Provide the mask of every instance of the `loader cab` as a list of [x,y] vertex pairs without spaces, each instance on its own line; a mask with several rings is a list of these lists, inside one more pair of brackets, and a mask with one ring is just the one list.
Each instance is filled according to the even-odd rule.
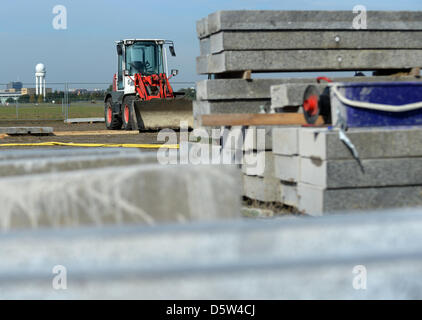
[[135,74],[142,74],[143,76],[147,76],[164,73],[169,76],[167,68],[167,57],[165,45],[170,44],[169,48],[171,55],[175,56],[173,41],[154,39],[128,39],[126,40],[117,41],[118,68],[117,72],[116,87],[117,91],[122,91],[126,94],[134,93],[135,89],[132,80]]
[[163,58],[162,49],[162,45],[158,44],[154,42],[144,41],[139,41],[127,46],[126,45],[125,66],[125,70],[127,70],[129,75],[133,76],[137,73],[148,76],[153,74],[157,74],[164,73]]

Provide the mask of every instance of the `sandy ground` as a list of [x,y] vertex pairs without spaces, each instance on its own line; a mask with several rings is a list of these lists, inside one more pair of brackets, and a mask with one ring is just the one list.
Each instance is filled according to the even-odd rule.
[[[104,123],[88,123],[66,124],[62,121],[0,121],[0,127],[26,126],[37,127],[35,126],[49,127],[53,127],[53,131],[58,133],[55,135],[23,135],[5,136],[0,139],[0,144],[19,143],[31,143],[55,141],[60,142],[87,143],[100,143],[121,144],[125,143],[132,144],[161,144],[157,139],[158,132],[141,132],[143,133],[129,132],[125,133],[120,131],[114,131],[109,133],[106,130]],[[83,131],[87,131],[87,135],[80,135]],[[71,135],[72,130],[78,134],[76,135]],[[9,148],[27,148],[29,147],[11,147]],[[95,135],[88,133],[95,131]],[[10,147],[2,147],[2,150]]]

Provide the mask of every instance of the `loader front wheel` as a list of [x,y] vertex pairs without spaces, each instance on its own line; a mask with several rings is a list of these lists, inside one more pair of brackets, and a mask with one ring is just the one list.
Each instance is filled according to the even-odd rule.
[[112,130],[117,130],[121,129],[122,125],[122,123],[121,119],[117,114],[113,114],[112,103],[112,98],[108,98],[105,103],[105,121],[107,129]]
[[130,96],[128,96],[123,99],[122,108],[121,112],[122,116],[123,130],[132,130],[132,117],[135,115],[132,115],[131,109],[131,105],[134,99],[134,97]]

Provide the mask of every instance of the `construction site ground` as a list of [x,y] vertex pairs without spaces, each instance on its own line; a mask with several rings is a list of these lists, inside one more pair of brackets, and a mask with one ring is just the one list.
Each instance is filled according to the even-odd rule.
[[[63,120],[51,121],[38,121],[40,120],[26,121],[21,120],[17,121],[0,121],[0,127],[53,127],[54,135],[1,135],[0,144],[25,143],[37,143],[54,141],[57,142],[89,143],[114,144],[161,144],[157,139],[158,131],[145,132],[113,130],[106,130],[104,123],[83,123],[65,124]],[[14,146],[10,147],[2,147],[0,150],[11,148],[28,148],[30,147]]]
[[[106,130],[104,123],[79,123],[67,124],[60,120],[18,120],[16,121],[0,121],[0,127],[53,127],[54,134],[50,135],[0,135],[0,145],[5,144],[25,144],[49,142],[80,143],[107,144],[162,144],[163,142],[157,140],[158,131],[148,131],[139,133],[138,131]],[[256,218],[271,217],[288,214],[298,214],[297,210],[277,204],[263,203],[245,198],[243,200],[244,210],[243,215],[249,218]],[[0,146],[0,150],[14,149],[53,148],[68,148],[70,147],[56,146]],[[142,151],[150,152],[155,149],[139,149]]]

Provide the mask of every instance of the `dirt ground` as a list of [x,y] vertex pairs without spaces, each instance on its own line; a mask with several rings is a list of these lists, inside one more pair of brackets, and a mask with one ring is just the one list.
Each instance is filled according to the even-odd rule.
[[[56,135],[8,135],[0,137],[0,144],[21,143],[34,143],[55,141],[56,142],[91,143],[124,144],[161,144],[162,142],[157,141],[157,131],[153,131],[138,133],[135,131],[128,132],[116,131],[111,132],[106,130],[104,123],[81,123],[67,124],[61,121],[0,121],[0,127],[7,127],[28,126],[35,127],[39,126],[46,127],[53,127],[53,132],[58,134]],[[19,146],[17,147],[3,147],[0,150],[8,148],[30,148]],[[87,131],[87,135],[80,135],[83,131]],[[95,131],[95,134],[89,134]],[[75,132],[74,136],[71,132]]]

